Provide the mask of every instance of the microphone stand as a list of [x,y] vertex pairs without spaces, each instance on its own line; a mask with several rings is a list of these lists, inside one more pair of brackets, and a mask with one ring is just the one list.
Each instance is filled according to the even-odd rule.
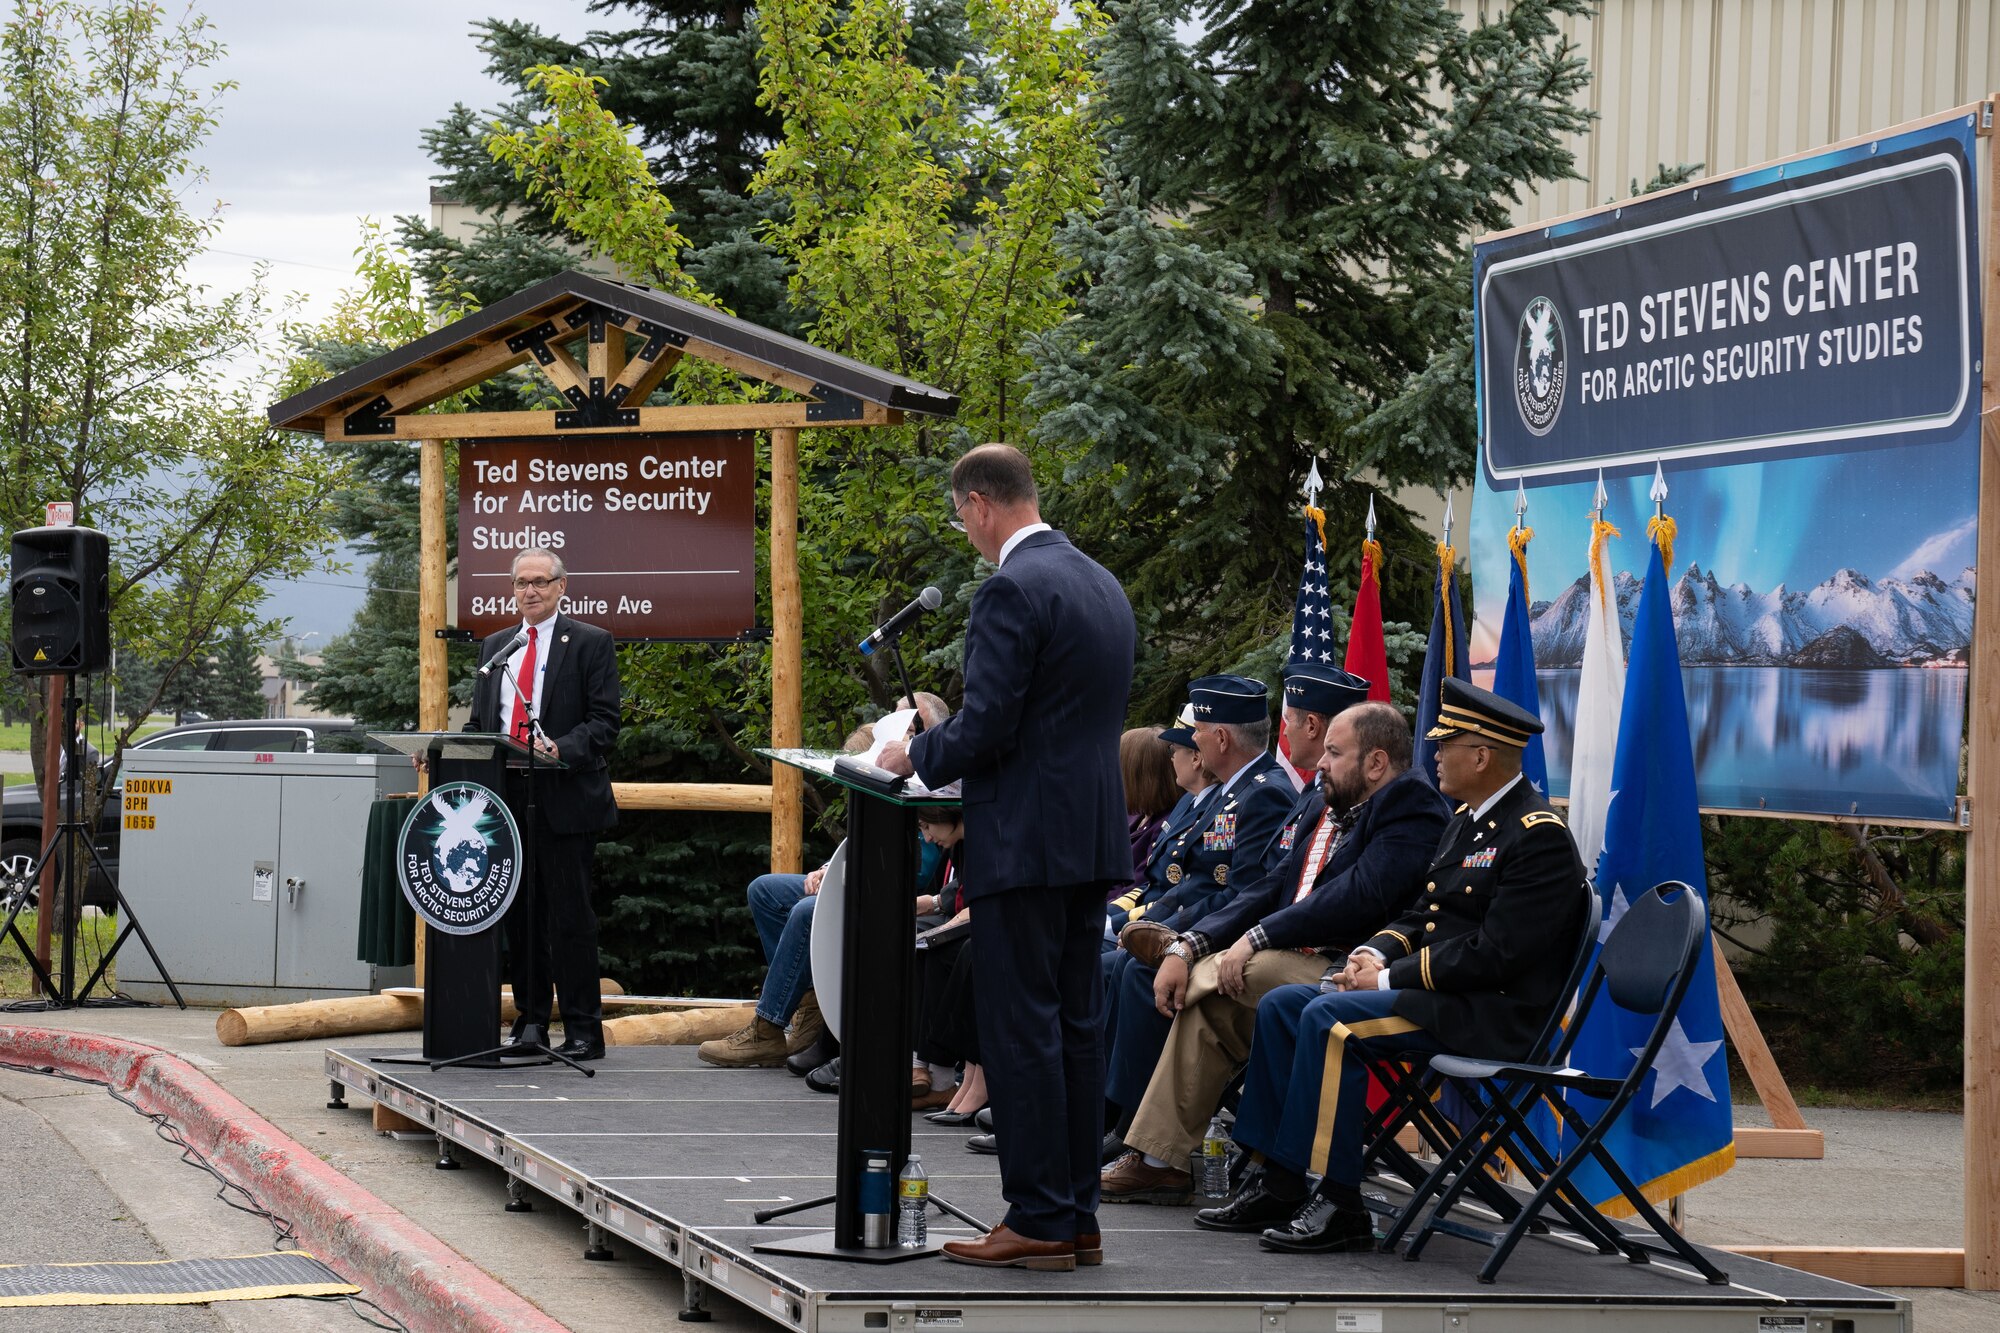
[[907,699],[915,714],[911,732],[912,736],[925,729],[922,712],[918,706],[917,701],[903,657],[900,651],[900,634],[887,640],[886,645],[902,686],[903,697]]
[[[549,739],[541,728],[537,704],[532,693],[524,693],[508,654],[500,659],[500,668],[522,703],[529,723],[522,845],[523,877],[510,911],[525,911],[525,929],[521,932],[530,955],[539,952],[542,943],[538,915],[539,884],[535,858],[537,840],[536,801],[538,747],[535,741]],[[546,1030],[538,1024],[524,1024],[520,1039],[486,1050],[430,1063],[432,1071],[455,1065],[498,1061],[501,1067],[561,1063],[594,1078],[596,1070],[556,1050],[548,1043]],[[514,995],[518,1014],[526,997]]]

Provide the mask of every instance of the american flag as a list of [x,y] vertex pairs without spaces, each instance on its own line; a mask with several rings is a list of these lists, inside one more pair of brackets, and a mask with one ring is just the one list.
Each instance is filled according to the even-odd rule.
[[1334,664],[1342,659],[1337,652],[1333,627],[1337,613],[1330,599],[1327,556],[1322,532],[1323,514],[1317,508],[1307,508],[1305,517],[1304,560],[1295,604],[1290,661]]

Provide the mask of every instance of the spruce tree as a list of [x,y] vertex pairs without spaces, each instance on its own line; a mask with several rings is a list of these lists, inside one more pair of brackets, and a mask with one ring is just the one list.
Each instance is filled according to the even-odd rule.
[[[1588,123],[1572,100],[1589,76],[1555,19],[1592,10],[1586,0],[1517,0],[1472,25],[1438,0],[1390,0],[1338,5],[1282,0],[1129,0],[1098,44],[1098,128],[1108,176],[1104,211],[1072,219],[1059,240],[1083,284],[1076,317],[1037,341],[1030,383],[1041,443],[1083,453],[1057,503],[1063,521],[1118,573],[1150,624],[1134,708],[1166,717],[1188,676],[1276,657],[1272,643],[1287,630],[1299,571],[1301,481],[1314,460],[1334,483],[1323,497],[1337,596],[1352,590],[1369,490],[1353,480],[1369,471],[1389,486],[1446,487],[1470,475],[1475,439],[1471,350],[1471,237],[1509,224],[1509,211],[1535,184],[1576,174],[1563,138]],[[1383,590],[1391,619],[1422,620],[1435,567],[1432,540],[1379,499],[1390,557]]]

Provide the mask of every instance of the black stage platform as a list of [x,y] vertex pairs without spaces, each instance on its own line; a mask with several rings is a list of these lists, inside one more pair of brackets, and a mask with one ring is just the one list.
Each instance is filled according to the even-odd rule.
[[[1191,1208],[1107,1206],[1100,1213],[1107,1263],[1062,1275],[979,1269],[931,1258],[880,1266],[752,1253],[759,1239],[826,1229],[832,1207],[784,1219],[795,1226],[753,1226],[753,1211],[832,1191],[836,1098],[815,1094],[782,1070],[718,1070],[702,1064],[688,1047],[613,1047],[590,1080],[556,1066],[504,1071],[371,1065],[379,1049],[329,1050],[325,1068],[334,1083],[435,1128],[446,1142],[502,1166],[514,1180],[561,1202],[601,1228],[791,1328],[806,1330],[922,1329],[1083,1330],[1406,1333],[1728,1330],[1732,1333],[1908,1333],[1911,1314],[1906,1300],[1739,1256],[1721,1256],[1733,1285],[1714,1288],[1673,1264],[1631,1265],[1556,1236],[1524,1243],[1492,1286],[1473,1278],[1484,1251],[1446,1237],[1435,1238],[1419,1263],[1387,1255],[1282,1256],[1262,1251],[1253,1237],[1205,1233],[1191,1226]],[[966,1152],[963,1131],[942,1131],[918,1118],[912,1138],[936,1191],[990,1224],[1003,1216],[996,1160]],[[932,1236],[970,1234],[964,1227],[933,1212]]]

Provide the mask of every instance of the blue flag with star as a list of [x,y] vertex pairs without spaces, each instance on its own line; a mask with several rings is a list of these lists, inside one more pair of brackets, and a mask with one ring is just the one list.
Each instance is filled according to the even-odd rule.
[[1414,734],[1415,740],[1414,766],[1434,787],[1437,783],[1436,742],[1427,739],[1427,733],[1437,725],[1442,680],[1449,676],[1470,682],[1466,624],[1456,579],[1453,574],[1455,554],[1452,547],[1440,543],[1438,573],[1433,602],[1433,614],[1424,663]]
[[[1657,541],[1651,551],[1632,638],[1597,885],[1604,898],[1603,940],[1631,902],[1662,881],[1681,881],[1707,901],[1702,832],[1696,794],[1693,756],[1664,560]],[[1705,937],[1697,956],[1695,976],[1652,1070],[1604,1143],[1648,1199],[1656,1203],[1725,1172],[1734,1164],[1733,1121],[1712,947]],[[1654,1025],[1654,1018],[1628,1013],[1600,996],[1573,1048],[1569,1063],[1601,1077],[1624,1078]],[[1615,1186],[1588,1161],[1574,1177],[1580,1190],[1608,1213],[1630,1213]],[[1584,1101],[1581,1108],[1593,1116],[1602,1104]]]
[[[1539,695],[1526,584],[1523,553],[1517,552],[1511,561],[1508,592],[1494,668],[1492,692],[1540,719]],[[1521,771],[1539,794],[1548,794],[1547,770],[1542,735],[1531,736],[1521,758]]]
[[1305,513],[1304,560],[1296,597],[1289,661],[1296,663],[1332,664],[1341,660],[1334,641],[1335,610],[1331,602],[1321,510],[1308,507]]

